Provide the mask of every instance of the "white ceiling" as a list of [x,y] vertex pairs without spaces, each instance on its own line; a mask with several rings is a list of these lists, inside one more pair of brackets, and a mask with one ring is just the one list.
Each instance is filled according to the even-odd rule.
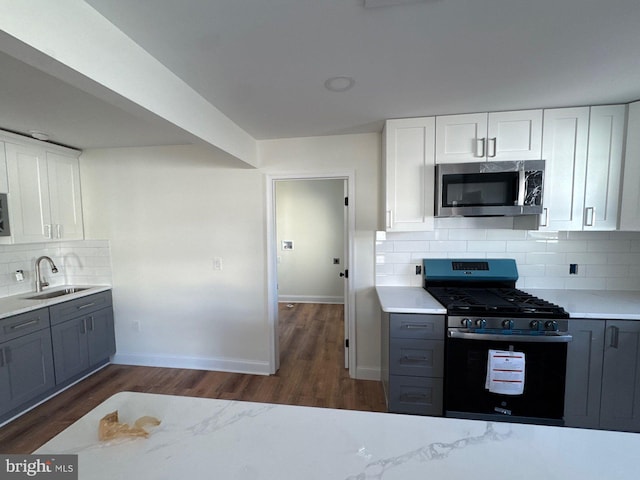
[[[365,8],[363,0],[154,0],[85,0],[89,4],[257,140],[262,139],[380,131],[383,119],[467,112],[616,103],[640,99],[640,4],[639,0],[406,0],[400,6]],[[0,127],[18,130],[56,128],[57,141],[81,147],[191,143],[194,138],[168,123],[122,110],[0,54]],[[323,83],[332,76],[351,76],[356,82],[347,92],[327,92]]]

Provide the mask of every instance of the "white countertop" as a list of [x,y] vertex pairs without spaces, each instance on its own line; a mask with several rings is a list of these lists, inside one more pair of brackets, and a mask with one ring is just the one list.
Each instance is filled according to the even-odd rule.
[[29,299],[27,298],[38,294],[35,292],[24,293],[7,297],[0,298],[0,319],[60,303],[111,289],[113,287],[107,286],[67,285],[57,286],[45,289],[42,293],[51,292],[71,287],[78,288],[87,288],[83,291],[47,299]]
[[526,289],[527,292],[551,302],[562,306],[569,312],[571,318],[615,319],[628,320],[640,320],[640,292],[626,291],[580,290]]
[[[79,478],[85,480],[206,478],[246,480],[322,479],[385,480],[499,478],[516,478],[520,480],[561,479],[599,480],[636,479],[638,466],[637,453],[640,449],[640,434],[391,414],[243,402],[127,392],[122,392],[111,397],[33,453],[48,455],[71,453],[79,455]],[[151,415],[161,419],[161,425],[150,430],[150,437],[102,442],[97,437],[99,419],[117,409],[121,420],[131,422],[142,415]]]
[[379,286],[376,289],[383,312],[398,313],[446,314],[446,309],[421,287],[409,287]]
[[[569,313],[571,318],[578,318],[640,320],[640,292],[627,291],[581,290],[522,289],[529,293],[561,306]],[[407,287],[377,286],[376,290],[383,311],[394,313],[443,314],[447,311],[425,290],[421,287]]]

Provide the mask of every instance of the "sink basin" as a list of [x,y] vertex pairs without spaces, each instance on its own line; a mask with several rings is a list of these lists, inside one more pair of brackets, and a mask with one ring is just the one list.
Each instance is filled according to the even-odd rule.
[[34,295],[25,298],[34,300],[54,298],[75,293],[89,289],[86,287],[78,287],[80,288],[71,287],[62,289],[38,293]]

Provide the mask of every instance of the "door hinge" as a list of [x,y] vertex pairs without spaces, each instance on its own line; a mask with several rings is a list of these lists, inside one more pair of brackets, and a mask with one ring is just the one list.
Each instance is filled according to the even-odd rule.
[[349,339],[346,339],[345,342],[345,348],[349,348]]
[[349,205],[349,201],[348,197],[345,197],[344,200],[344,205],[347,206]]

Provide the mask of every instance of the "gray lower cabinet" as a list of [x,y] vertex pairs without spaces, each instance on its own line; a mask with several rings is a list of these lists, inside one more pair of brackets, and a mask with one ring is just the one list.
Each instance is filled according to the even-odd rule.
[[441,416],[443,413],[444,334],[444,317],[440,315],[384,313],[382,329],[382,378],[389,412]]
[[600,422],[600,427],[604,429],[640,432],[640,321],[607,320],[606,327],[604,349]]
[[625,320],[602,320],[572,319],[569,323],[569,330],[574,339],[568,345],[566,390],[565,395],[565,422],[566,426],[640,432],[640,322]]
[[114,320],[110,290],[22,314],[0,319],[0,423],[16,415],[101,365],[107,363],[115,351]]
[[[115,351],[114,319],[110,299],[110,291],[83,298],[60,305],[51,308],[51,330],[54,358],[56,384],[60,385],[71,381],[100,364],[106,362]],[[104,298],[108,296],[106,304]]]
[[46,308],[0,320],[0,419],[14,411],[35,398],[39,398],[53,389],[55,385],[48,310]]

